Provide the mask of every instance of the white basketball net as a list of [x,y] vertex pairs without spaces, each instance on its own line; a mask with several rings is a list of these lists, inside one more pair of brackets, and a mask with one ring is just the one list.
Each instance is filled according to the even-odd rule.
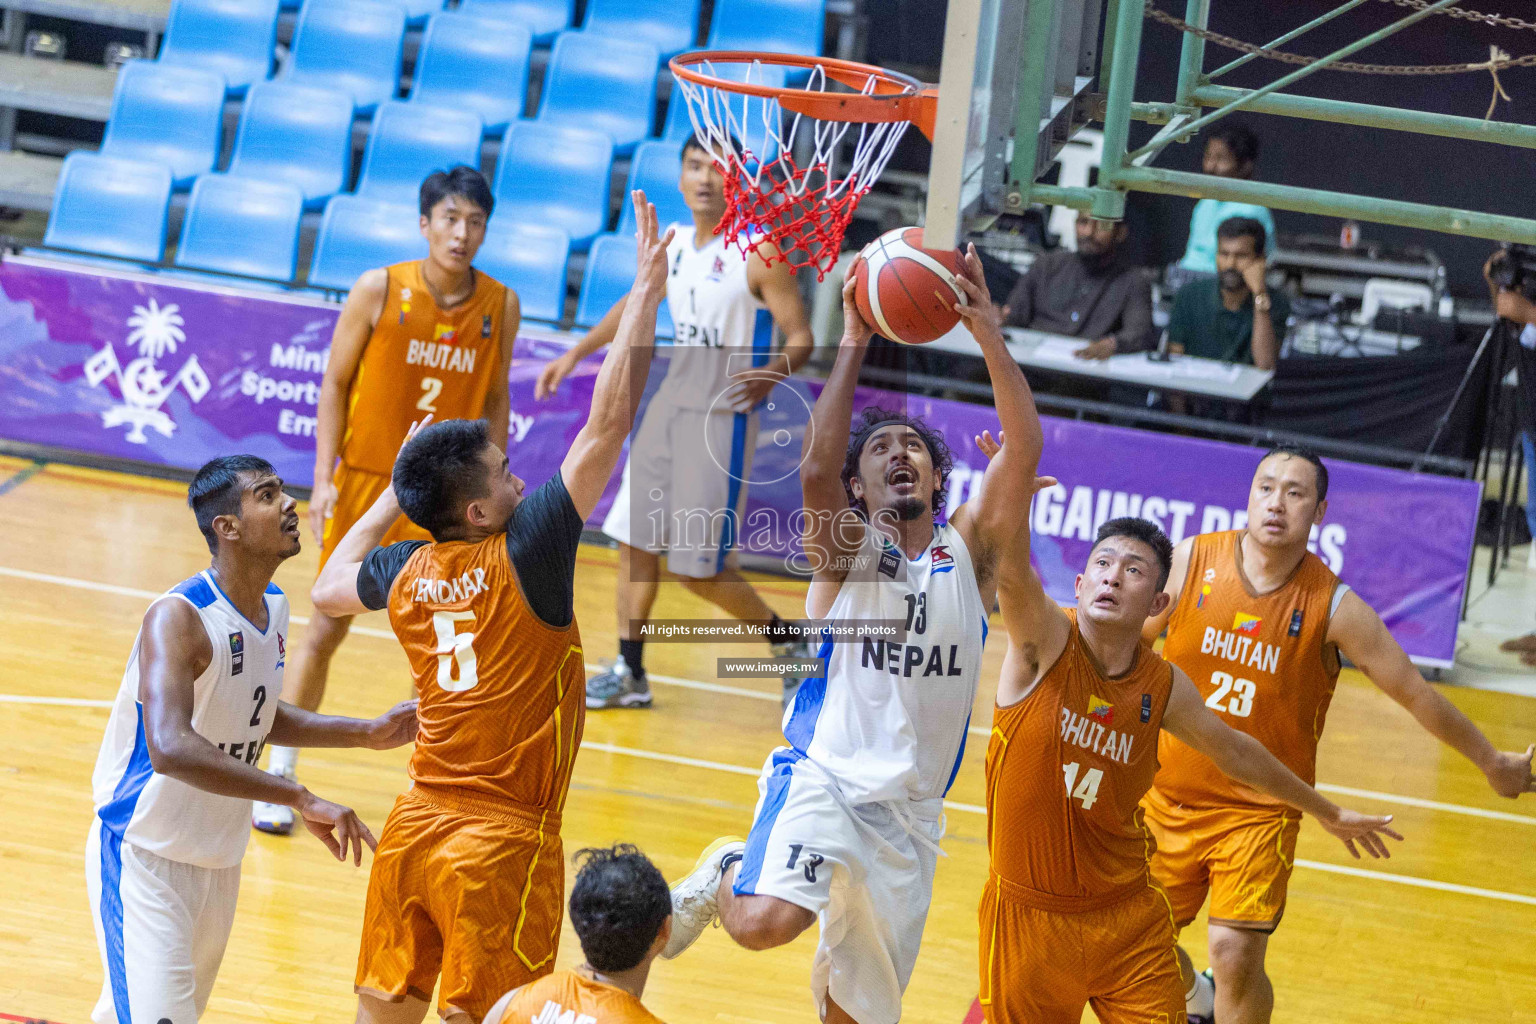
[[[759,252],[770,262],[784,260],[795,270],[814,265],[820,281],[836,262],[843,237],[857,204],[881,175],[910,121],[863,123],[824,120],[783,109],[776,98],[747,94],[677,78],[675,82],[686,102],[695,133],[725,176],[727,212],[715,232],[726,234],[744,252],[758,252],[763,243],[772,242],[778,252]],[[695,66],[709,76],[755,85],[780,86],[779,66],[733,61],[716,65],[706,60]],[[811,68],[803,91],[823,92],[848,88],[829,78],[820,64]],[[811,152],[803,167],[793,153],[802,119],[809,122]],[[868,74],[860,92],[873,96],[881,79]]]

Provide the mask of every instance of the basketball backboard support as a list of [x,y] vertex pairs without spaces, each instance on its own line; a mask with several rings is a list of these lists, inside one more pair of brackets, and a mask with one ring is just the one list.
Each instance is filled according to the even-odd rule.
[[1024,192],[1014,182],[1032,181],[1048,169],[1062,147],[1089,121],[1088,97],[1097,63],[1103,0],[949,0],[925,222],[925,247],[954,247],[966,232],[986,227],[998,214],[1024,208]]

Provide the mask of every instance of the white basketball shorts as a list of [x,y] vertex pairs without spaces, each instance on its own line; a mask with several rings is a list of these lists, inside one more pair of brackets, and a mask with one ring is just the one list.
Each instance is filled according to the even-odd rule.
[[205,1008],[232,928],[239,888],[240,866],[211,869],[165,859],[121,841],[96,820],[87,839],[86,874],[91,911],[106,977],[91,1019],[97,1024],[195,1024]]
[[753,455],[757,442],[758,415],[680,409],[651,402],[632,440],[617,496],[603,524],[602,531],[619,542],[654,553],[667,552],[667,570],[680,575],[703,580],[737,564],[734,553],[744,514]]
[[811,987],[818,1011],[825,1020],[828,996],[862,1024],[896,1024],[900,1017],[901,1000],[915,964],[930,903],[939,840],[943,832],[940,800],[923,805],[848,804],[833,779],[815,764],[787,747],[772,753],[759,780],[760,796],[746,848],[732,889],[739,895],[770,895],[818,914],[820,938],[812,968]]

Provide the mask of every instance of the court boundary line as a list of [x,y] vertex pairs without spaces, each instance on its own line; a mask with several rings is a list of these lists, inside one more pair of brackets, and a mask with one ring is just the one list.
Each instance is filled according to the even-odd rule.
[[[1294,865],[1313,870],[1513,903],[1536,906],[1536,896],[1506,892],[1442,881],[1298,858]],[[761,775],[761,768],[715,761],[584,739],[580,749],[755,778]],[[65,706],[111,707],[113,702],[59,697],[27,697],[19,695],[0,694],[0,703],[14,703]],[[944,809],[985,816],[986,811],[984,806],[945,800]]]
[[36,460],[29,465],[22,467],[13,474],[0,482],[0,496],[4,496],[44,470],[47,465],[46,461]]
[[[1423,798],[1319,782],[1314,787],[1321,792],[1440,812],[1536,827],[1536,816],[1430,800]],[[161,597],[162,593],[71,577],[0,566],[0,576],[151,601]],[[779,703],[781,698],[777,693],[648,672],[647,679],[669,686],[775,703]],[[20,698],[0,693],[0,703],[27,703],[32,704],[65,703],[72,698]],[[350,632],[379,639],[395,639],[393,631],[371,627],[353,625]],[[973,725],[969,730],[971,737],[988,738],[991,730]],[[309,624],[308,616],[290,615],[290,623]],[[602,671],[605,665],[585,663],[587,671]],[[100,706],[111,706],[109,701]]]

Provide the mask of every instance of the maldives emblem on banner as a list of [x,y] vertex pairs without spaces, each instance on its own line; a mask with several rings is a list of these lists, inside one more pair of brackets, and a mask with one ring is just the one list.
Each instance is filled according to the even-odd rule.
[[183,319],[176,303],[161,307],[152,297],[146,306],[135,306],[127,321],[129,332],[125,341],[129,348],[137,350],[138,356],[123,367],[110,342],[84,363],[85,378],[91,387],[100,386],[110,377],[115,378],[122,403],[101,413],[104,430],[128,424],[127,441],[138,444],[147,443],[145,429],[150,428],[169,438],[177,427],[161,407],[180,386],[195,403],[200,401],[212,386],[195,355],[191,355],[170,377],[157,364],[157,360],[186,341]]

